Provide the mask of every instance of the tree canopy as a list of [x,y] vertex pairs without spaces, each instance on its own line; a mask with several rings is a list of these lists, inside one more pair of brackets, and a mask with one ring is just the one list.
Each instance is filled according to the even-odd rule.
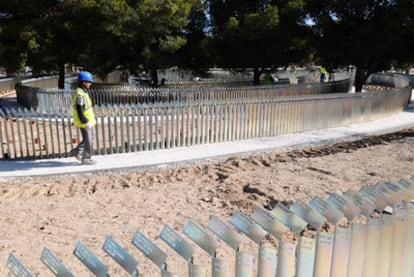
[[410,54],[413,42],[413,22],[414,6],[411,0],[399,0],[393,1],[383,0],[379,1],[373,0],[337,0],[333,1],[307,0],[307,9],[310,19],[316,24],[312,26],[315,40],[313,44],[318,50],[320,61],[330,67],[349,65],[355,65],[357,70],[355,80],[356,91],[360,91],[367,77],[372,73],[388,69],[393,65],[400,64],[406,62],[411,63],[414,56]]
[[392,66],[403,67],[411,66],[414,59],[410,52],[414,43],[414,7],[411,0],[347,0],[156,0],[0,0],[0,64],[11,76],[26,66],[32,67],[34,76],[59,72],[61,77],[58,86],[63,87],[64,65],[68,63],[83,67],[102,77],[114,69],[119,67],[133,71],[139,68],[144,68],[153,73],[152,78],[157,83],[156,70],[173,66],[202,70],[212,66],[231,68],[255,68],[256,78],[262,69],[289,65],[293,63],[305,64],[315,62],[330,68],[349,65],[356,65],[356,89],[360,90],[370,73],[388,69]]
[[306,45],[307,35],[308,30],[304,25],[304,2],[300,0],[281,1],[275,0],[240,1],[234,0],[224,1],[218,0],[210,0],[211,27],[214,39],[214,45],[216,61],[215,62],[221,66],[230,67],[240,67],[244,68],[251,67],[255,68],[255,80],[257,84],[258,78],[259,68],[270,68],[295,63],[301,62],[307,59],[309,49]]
[[158,1],[152,0],[62,0],[58,1],[46,0],[39,1],[17,0],[5,0],[0,2],[0,20],[2,28],[0,40],[5,47],[0,52],[2,61],[0,65],[5,67],[7,72],[15,73],[25,65],[30,65],[35,75],[45,71],[49,72],[58,71],[62,73],[64,63],[74,63],[103,77],[117,66],[134,67],[141,63],[147,68],[154,69],[165,66],[168,55],[173,53],[185,44],[185,37],[182,31],[186,25],[189,12],[195,1],[173,0]]

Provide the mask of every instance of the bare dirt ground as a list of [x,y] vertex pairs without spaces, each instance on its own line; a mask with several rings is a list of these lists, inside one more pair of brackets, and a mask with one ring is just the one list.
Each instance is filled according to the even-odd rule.
[[13,89],[0,89],[0,97],[1,97],[13,94],[15,93],[15,90]]
[[[35,276],[55,276],[40,260],[43,247],[47,247],[77,276],[94,276],[73,254],[77,241],[81,241],[107,265],[111,276],[129,276],[102,248],[105,238],[109,235],[138,260],[140,276],[160,276],[160,269],[140,252],[131,242],[138,229],[168,253],[167,263],[169,270],[187,277],[187,263],[158,237],[166,223],[173,228],[184,238],[196,247],[195,262],[211,271],[210,257],[184,235],[182,229],[190,218],[206,230],[211,215],[215,215],[228,222],[238,210],[249,216],[258,205],[270,209],[279,201],[289,206],[296,198],[308,202],[315,196],[327,197],[332,192],[342,193],[350,188],[358,189],[362,186],[414,175],[414,130],[405,130],[400,132],[354,142],[344,143],[309,149],[300,149],[284,153],[273,152],[247,157],[235,157],[225,160],[164,169],[152,172],[135,171],[88,174],[77,176],[57,176],[12,179],[0,183],[0,276],[8,276],[7,261],[9,253],[13,253]],[[230,262],[234,260],[233,250],[222,243],[217,254]],[[257,255],[257,245],[245,237],[241,250]],[[266,242],[277,249],[277,241],[270,237]],[[295,241],[296,236],[287,234],[286,238]]]

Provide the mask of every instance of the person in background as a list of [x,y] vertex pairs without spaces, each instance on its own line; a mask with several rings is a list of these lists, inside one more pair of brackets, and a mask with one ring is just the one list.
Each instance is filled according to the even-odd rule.
[[124,86],[128,86],[129,84],[129,70],[125,70],[121,73],[120,77],[121,85]]
[[269,70],[266,70],[264,74],[264,80],[263,78],[264,85],[269,85],[273,84],[273,78]]
[[92,102],[89,96],[88,91],[93,82],[93,77],[91,73],[87,71],[83,71],[78,74],[77,82],[78,80],[78,85],[72,97],[73,115],[74,125],[80,129],[82,137],[82,140],[77,147],[71,150],[70,154],[80,161],[82,165],[93,165],[97,162],[91,158],[93,152],[92,145],[95,132],[96,119],[94,114]]
[[325,67],[321,66],[320,67],[320,81],[321,83],[326,82],[330,81],[329,80],[328,72],[327,71]]
[[311,83],[315,83],[320,81],[320,74],[319,69],[315,66],[317,65],[313,65],[309,67],[308,70],[309,73],[307,77],[307,82]]

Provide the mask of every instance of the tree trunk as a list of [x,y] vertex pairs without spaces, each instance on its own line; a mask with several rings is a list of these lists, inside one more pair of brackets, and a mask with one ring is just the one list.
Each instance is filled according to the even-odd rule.
[[259,85],[260,83],[260,72],[258,68],[256,66],[254,69],[254,74],[253,79],[254,77],[253,84],[255,85]]
[[355,87],[355,92],[361,92],[362,90],[362,88],[368,77],[368,70],[362,66],[360,65],[356,67],[355,79],[354,83]]
[[58,84],[58,88],[60,89],[64,89],[65,76],[65,72],[64,63],[59,63],[58,68],[59,66],[59,71]]
[[152,68],[151,71],[151,77],[153,86],[156,87],[158,86],[158,77],[157,70],[156,68]]

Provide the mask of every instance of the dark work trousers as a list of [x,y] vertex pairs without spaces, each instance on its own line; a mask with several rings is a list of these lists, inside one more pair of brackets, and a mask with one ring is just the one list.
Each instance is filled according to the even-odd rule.
[[74,150],[77,153],[82,154],[82,159],[91,159],[93,152],[93,147],[92,149],[95,130],[94,128],[90,129],[84,128],[80,128],[81,133],[82,137],[82,140]]

